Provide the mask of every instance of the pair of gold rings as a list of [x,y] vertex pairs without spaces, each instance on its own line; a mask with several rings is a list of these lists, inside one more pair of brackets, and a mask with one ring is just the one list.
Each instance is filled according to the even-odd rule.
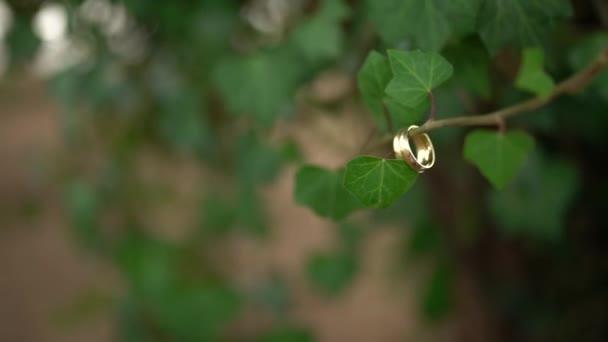
[[[413,169],[419,173],[422,173],[432,167],[435,161],[435,153],[433,145],[428,135],[426,134],[419,134],[414,136],[410,136],[410,131],[419,127],[417,125],[413,125],[400,131],[394,136],[393,142],[393,146],[396,157],[403,160]],[[413,142],[413,149],[410,140]]]

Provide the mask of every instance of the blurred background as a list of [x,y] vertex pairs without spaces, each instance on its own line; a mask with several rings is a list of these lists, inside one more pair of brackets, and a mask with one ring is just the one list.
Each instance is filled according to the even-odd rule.
[[[352,0],[85,0],[0,0],[0,341],[544,341],[604,341],[608,339],[608,233],[605,217],[608,208],[605,154],[608,143],[608,74],[605,70],[584,92],[557,100],[535,113],[509,121],[509,128],[523,127],[536,137],[536,149],[515,181],[501,192],[493,191],[476,169],[462,158],[463,128],[448,128],[432,133],[439,161],[402,199],[386,210],[362,210],[341,221],[326,220],[294,201],[294,175],[299,165],[314,164],[329,168],[342,168],[385,124],[363,106],[357,90],[357,73],[370,50],[423,47],[424,33],[413,40],[405,36],[390,44],[376,32],[372,1]],[[530,97],[512,87],[520,64],[520,50],[510,45],[490,55],[476,32],[454,32],[440,52],[454,65],[455,78],[435,92],[438,118],[487,112]],[[608,3],[601,0],[572,0],[573,15],[556,24],[543,41],[548,72],[558,81],[584,67],[608,42]],[[384,146],[374,153],[389,158],[391,146]]]

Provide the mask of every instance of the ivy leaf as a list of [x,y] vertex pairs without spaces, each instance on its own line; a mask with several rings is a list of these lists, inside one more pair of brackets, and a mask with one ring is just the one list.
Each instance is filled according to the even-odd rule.
[[66,203],[71,225],[75,235],[84,246],[92,248],[100,247],[103,241],[98,221],[99,202],[98,195],[95,188],[89,184],[81,182],[75,182],[68,187],[66,193]]
[[382,131],[387,131],[384,109],[385,104],[396,128],[403,127],[418,122],[423,116],[428,107],[429,102],[423,102],[415,108],[406,107],[400,104],[391,98],[385,97],[385,89],[392,78],[392,73],[388,58],[373,50],[368,56],[358,75],[358,84],[363,100],[367,107],[373,114],[375,121]]
[[486,130],[475,130],[467,135],[464,146],[464,158],[478,167],[481,172],[493,185],[496,189],[502,189],[518,172],[534,144],[533,138],[523,131],[515,131],[503,133]]
[[[393,121],[393,125],[397,128],[402,128],[420,122],[424,117],[428,111],[430,103],[429,101],[422,102],[421,104],[416,107],[412,108],[404,106],[397,102],[397,101],[387,97],[386,101],[386,105],[390,115]],[[387,121],[382,117],[383,122]]]
[[453,70],[451,64],[440,55],[432,52],[388,50],[390,64],[394,77],[389,83],[385,92],[400,104],[411,108],[419,106],[427,100],[429,93],[436,87],[444,82],[451,77]]
[[344,36],[340,23],[349,15],[349,9],[345,5],[342,0],[333,0],[329,1],[324,1],[322,6],[314,17],[301,25],[295,30],[292,37],[294,42],[303,56],[309,60],[321,60],[335,58],[339,55],[342,49]]
[[298,84],[301,69],[297,67],[297,63],[289,54],[279,53],[279,51],[269,51],[255,55],[228,58],[218,65],[215,72],[215,80],[229,110],[236,115],[243,114],[248,114],[260,124],[266,126],[271,125],[289,106]]
[[406,38],[410,38],[415,42],[416,46],[426,50],[438,51],[445,45],[452,33],[465,34],[473,31],[481,0],[422,0],[370,0],[368,4],[371,21],[375,24],[382,38],[391,45],[395,45],[401,42]]
[[341,220],[357,209],[361,208],[361,203],[348,192],[344,188],[342,184],[344,177],[344,170],[330,170],[310,165],[305,165],[298,170],[296,177],[295,197],[298,204],[309,207],[318,215],[336,220]]
[[367,57],[361,69],[358,74],[358,86],[362,96],[363,100],[370,111],[377,116],[383,116],[384,107],[383,100],[385,96],[384,90],[392,78],[392,74],[389,63],[388,58],[375,51],[371,51]]
[[359,156],[348,163],[346,169],[346,173],[344,177],[344,187],[364,204],[369,207],[380,208],[384,208],[390,205],[409,189],[417,177],[417,173],[413,170],[402,160],[390,160],[366,156]]
[[427,318],[433,321],[439,320],[445,317],[453,305],[453,301],[451,289],[453,282],[453,276],[450,269],[446,266],[439,266],[434,272],[430,280],[423,298],[422,307],[423,312]]
[[534,93],[538,96],[543,97],[550,95],[554,88],[555,84],[552,78],[546,74],[543,68],[544,54],[541,48],[528,48],[523,51],[523,61],[516,80],[516,84],[520,89],[527,90]]
[[480,35],[488,50],[494,53],[507,44],[513,44],[524,47],[532,47],[539,46],[546,32],[553,27],[557,20],[568,17],[573,13],[569,0],[494,0],[485,2],[480,11],[478,27]]
[[490,73],[489,73],[491,61],[487,51],[479,39],[468,39],[450,48],[445,51],[446,58],[450,61],[454,68],[454,83],[464,85],[466,90],[485,99],[489,98],[491,89],[490,78]]
[[334,296],[339,294],[348,287],[351,283],[357,270],[358,266],[354,255],[342,253],[336,254],[319,254],[312,257],[309,261],[307,268],[308,277],[316,288],[329,295]]

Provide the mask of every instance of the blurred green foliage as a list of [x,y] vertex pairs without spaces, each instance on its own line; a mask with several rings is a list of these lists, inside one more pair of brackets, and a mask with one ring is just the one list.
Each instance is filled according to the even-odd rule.
[[[334,223],[335,249],[315,252],[301,269],[312,287],[328,300],[340,298],[357,278],[367,233],[386,222],[404,229],[403,257],[398,267],[411,267],[411,260],[423,260],[431,272],[419,297],[421,313],[432,323],[448,318],[466,296],[478,295],[503,322],[505,339],[528,341],[605,340],[608,300],[605,285],[608,235],[602,224],[608,206],[605,158],[608,96],[608,69],[601,72],[585,92],[557,99],[544,108],[509,122],[506,133],[449,128],[432,133],[438,157],[436,167],[420,178],[401,161],[365,156],[355,157],[342,168],[328,169],[308,163],[295,138],[279,134],[284,126],[297,124],[298,108],[316,105],[307,96],[306,87],[326,69],[340,70],[358,84],[360,94],[345,94],[366,104],[379,137],[390,131],[389,116],[394,130],[422,123],[430,108],[437,108],[437,119],[491,111],[530,98],[518,88],[546,97],[558,81],[586,66],[607,44],[606,24],[598,13],[607,8],[601,1],[540,0],[536,1],[447,0],[409,1],[392,0],[228,1],[65,0],[60,2],[7,1],[14,20],[2,41],[12,66],[2,81],[15,79],[51,44],[63,44],[65,55],[54,58],[66,63],[47,72],[49,90],[61,105],[67,160],[59,168],[63,202],[77,243],[119,269],[127,288],[120,298],[81,301],[74,313],[107,306],[116,311],[121,341],[227,341],[302,342],[315,340],[313,329],[294,320],[291,283],[273,272],[257,285],[244,285],[226,274],[222,250],[230,236],[241,235],[272,241],[273,229],[265,216],[268,199],[259,190],[273,182],[286,166],[297,163],[294,200]],[[164,157],[192,160],[206,181],[198,187],[195,221],[184,240],[173,241],[153,233],[146,215],[175,199],[168,184],[150,184],[140,158],[149,150],[160,151]],[[67,30],[60,41],[41,40],[33,24],[50,5],[65,10]],[[250,307],[273,318],[255,332],[239,329],[239,324]],[[463,294],[456,280],[465,271],[484,291]],[[493,190],[462,157],[464,153],[500,191]],[[465,315],[458,322],[476,327],[475,314]],[[533,153],[530,135],[510,130],[512,126],[527,129],[536,142]],[[386,209],[351,215],[364,207]],[[323,109],[339,109],[344,103],[336,101]],[[65,321],[75,321],[68,311]]]

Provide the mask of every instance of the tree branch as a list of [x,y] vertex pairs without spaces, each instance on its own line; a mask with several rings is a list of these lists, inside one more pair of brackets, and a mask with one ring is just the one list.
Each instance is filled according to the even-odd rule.
[[[504,130],[506,118],[532,111],[545,105],[561,95],[576,93],[586,87],[604,68],[608,66],[608,46],[587,66],[555,86],[553,93],[546,97],[536,97],[517,104],[494,111],[486,114],[469,116],[464,116],[453,118],[434,121],[430,120],[418,128],[410,131],[411,136],[424,133],[441,128],[447,127],[466,126],[498,126]],[[387,144],[393,140],[393,135],[387,135],[380,138],[365,151],[372,151]]]
[[575,93],[581,90],[589,84],[608,64],[608,48],[605,48],[588,66],[556,85],[554,90],[548,97],[536,97],[528,100],[487,114],[470,116],[466,116],[434,121],[429,121],[420,127],[411,131],[411,135],[416,135],[428,132],[437,129],[445,127],[464,126],[474,126],[495,125],[503,121],[507,118],[537,109],[545,105],[561,95]]

